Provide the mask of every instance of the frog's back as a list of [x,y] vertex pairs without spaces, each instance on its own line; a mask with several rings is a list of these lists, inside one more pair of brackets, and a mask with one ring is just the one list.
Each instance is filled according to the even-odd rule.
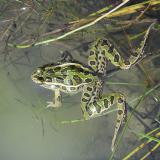
[[83,64],[73,63],[63,63],[65,64],[61,64],[54,66],[50,67],[50,66],[45,68],[45,70],[46,76],[50,76],[48,77],[52,78],[52,82],[65,84],[66,85],[74,86],[79,85],[83,83],[89,83],[96,78],[96,73],[88,67],[81,65]]
[[93,83],[93,82],[97,81],[97,77],[98,78],[96,74],[91,68],[79,63],[69,62],[71,63],[55,64],[50,64],[39,67],[39,70],[41,70],[41,75],[39,75],[39,77],[43,77],[43,83],[40,85],[42,86],[49,89],[59,89],[63,92],[67,92],[65,93],[72,92],[77,92],[81,90],[85,84]]

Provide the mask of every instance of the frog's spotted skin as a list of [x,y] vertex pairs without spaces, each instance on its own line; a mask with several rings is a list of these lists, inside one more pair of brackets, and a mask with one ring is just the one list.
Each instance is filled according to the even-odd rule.
[[48,64],[38,68],[33,73],[31,77],[33,81],[41,86],[54,91],[55,95],[54,103],[48,101],[48,107],[57,107],[61,106],[61,92],[68,93],[73,93],[82,92],[81,105],[81,109],[83,113],[84,118],[87,119],[93,118],[103,114],[105,112],[112,106],[117,103],[118,112],[117,113],[117,119],[111,148],[114,149],[115,142],[121,123],[126,119],[126,114],[125,97],[120,93],[102,94],[103,78],[106,72],[107,62],[110,61],[114,65],[119,67],[122,69],[128,69],[140,59],[143,55],[149,33],[154,24],[152,24],[148,29],[144,37],[144,40],[141,42],[139,50],[138,48],[128,59],[129,60],[124,60],[120,55],[118,51],[113,44],[106,39],[103,40],[99,39],[91,46],[90,53],[88,60],[88,65],[84,65],[78,61],[74,60],[70,54],[64,54],[62,61],[56,64]]

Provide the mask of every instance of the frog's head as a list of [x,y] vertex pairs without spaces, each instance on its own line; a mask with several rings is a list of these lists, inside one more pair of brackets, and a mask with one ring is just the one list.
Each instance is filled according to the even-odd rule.
[[31,78],[34,82],[38,84],[43,86],[48,85],[53,85],[54,82],[57,82],[57,80],[60,82],[62,74],[61,71],[61,67],[58,66],[53,64],[49,64],[39,67],[32,73]]

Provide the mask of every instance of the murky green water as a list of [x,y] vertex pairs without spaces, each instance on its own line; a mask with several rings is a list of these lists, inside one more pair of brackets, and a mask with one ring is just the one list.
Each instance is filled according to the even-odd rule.
[[[81,55],[80,53],[88,56],[85,48],[79,47],[88,35],[90,31],[86,35],[80,37],[79,41],[76,37],[69,37],[69,40],[55,42],[48,45],[33,47],[25,49],[21,49],[9,48],[9,50],[4,49],[5,44],[1,42],[0,67],[0,160],[45,160],[102,160],[109,159],[111,152],[110,147],[113,134],[116,116],[116,112],[92,120],[68,124],[61,124],[62,121],[68,121],[82,118],[82,114],[80,108],[80,103],[81,93],[74,95],[63,94],[63,106],[58,109],[46,109],[46,101],[50,101],[52,98],[52,92],[39,86],[32,82],[30,77],[33,70],[37,67],[50,62],[56,62],[60,57],[60,53],[66,50],[70,50],[75,59],[82,61],[87,63],[87,57]],[[148,79],[153,79],[159,83],[159,63],[156,69],[153,62],[146,63],[140,68],[136,66],[129,70],[115,72],[113,76],[106,78],[106,83],[104,87],[104,92],[122,92],[127,96],[127,101],[132,107],[135,105],[134,100],[143,94],[146,90],[146,85]],[[136,117],[134,115],[117,151],[115,155],[115,160],[121,160],[124,156],[141,143],[138,139],[135,133],[142,133],[147,130],[147,126],[152,127],[152,122],[150,118],[142,119],[145,125]],[[140,105],[138,112],[141,113],[148,113],[146,110],[152,111],[155,105],[157,104],[152,97],[148,97]],[[159,55],[159,42],[158,38],[155,38],[156,44],[155,53]],[[135,160],[143,155],[147,149],[145,149],[132,158]],[[97,33],[88,38],[89,39],[96,39]],[[116,82],[120,84],[110,84]],[[131,83],[126,85],[121,83]],[[157,154],[154,158],[157,160]],[[3,16],[1,20],[5,20]],[[142,72],[143,68],[146,72]]]

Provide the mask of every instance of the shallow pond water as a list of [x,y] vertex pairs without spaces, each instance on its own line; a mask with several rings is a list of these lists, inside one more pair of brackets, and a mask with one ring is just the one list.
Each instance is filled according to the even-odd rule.
[[[80,122],[65,124],[60,123],[66,121],[81,119],[82,115],[80,107],[80,103],[81,93],[71,95],[63,94],[63,106],[58,109],[46,109],[46,101],[50,101],[53,95],[52,91],[43,88],[32,82],[31,77],[30,79],[31,74],[36,67],[52,62],[57,62],[62,52],[66,50],[71,50],[74,58],[85,63],[87,63],[88,52],[84,49],[77,49],[81,44],[81,40],[73,41],[69,40],[69,42],[65,41],[60,41],[46,45],[33,47],[25,49],[9,48],[9,52],[4,49],[5,44],[1,42],[0,67],[0,160],[28,160],[26,159],[36,160],[108,160],[111,154],[111,142],[113,135],[116,116],[116,112],[111,113],[91,120]],[[135,99],[143,95],[147,88],[145,84],[146,77],[142,71],[144,69],[134,66],[129,70],[121,70],[108,77],[105,79],[104,92],[121,92],[125,94],[128,102],[131,107],[135,106],[137,101]],[[119,146],[118,150],[115,155],[115,160],[120,160],[142,142],[138,140],[138,135],[135,133],[145,133],[147,126],[152,126],[152,121],[147,118],[139,120],[136,116],[133,116]],[[156,104],[152,97],[148,97],[139,106],[138,112],[145,114],[149,109],[151,112]],[[150,72],[153,79],[159,82],[160,76],[159,63],[157,68],[155,68],[154,63],[149,63],[149,65],[145,68],[147,72]],[[136,160],[148,151],[146,147],[143,151],[130,158]],[[153,155],[155,156],[150,155],[150,159],[158,160],[158,154]],[[157,54],[159,53],[158,45],[156,46]],[[156,45],[158,44],[159,40],[155,38]],[[113,68],[109,65],[109,69]],[[128,113],[130,113],[130,108]]]

